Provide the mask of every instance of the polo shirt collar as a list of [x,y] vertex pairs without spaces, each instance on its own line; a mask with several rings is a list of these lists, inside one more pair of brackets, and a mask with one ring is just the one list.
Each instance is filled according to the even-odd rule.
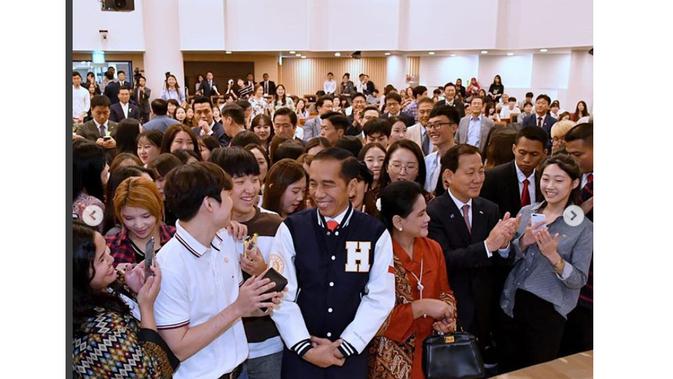
[[199,242],[185,229],[181,225],[179,219],[176,222],[176,227],[175,238],[182,244],[184,248],[197,258],[201,257],[211,249],[203,245]]

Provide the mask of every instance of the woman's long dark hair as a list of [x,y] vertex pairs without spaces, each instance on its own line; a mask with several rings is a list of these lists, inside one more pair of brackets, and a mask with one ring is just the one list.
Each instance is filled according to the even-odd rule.
[[81,143],[73,144],[73,201],[84,191],[89,195],[97,198],[104,202],[104,187],[101,178],[101,174],[106,164],[106,159],[104,150],[93,142],[86,141]]
[[402,148],[409,150],[416,158],[418,162],[418,175],[414,181],[424,188],[426,176],[426,170],[424,156],[422,151],[416,143],[410,140],[404,139],[395,142],[388,147],[381,171],[379,182],[379,188],[383,189],[387,185],[392,182],[387,168],[391,157],[394,152],[399,149]]
[[101,308],[122,314],[129,312],[129,310],[125,303],[115,294],[101,291],[96,291],[91,288],[90,283],[95,274],[95,270],[93,266],[96,250],[94,239],[96,231],[81,223],[75,222],[72,227],[73,237],[73,332],[75,336],[82,334],[81,326],[88,318],[94,316],[97,312],[94,308]]
[[137,138],[140,133],[140,122],[133,118],[128,118],[123,120],[118,124],[115,138],[117,154],[122,153],[129,153],[137,156]]

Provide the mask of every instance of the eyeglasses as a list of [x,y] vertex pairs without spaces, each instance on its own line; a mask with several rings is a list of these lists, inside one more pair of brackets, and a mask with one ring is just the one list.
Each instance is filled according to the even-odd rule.
[[430,123],[426,124],[426,129],[437,129],[441,128],[442,125],[451,125],[456,123],[448,122],[433,122],[435,123]]
[[391,169],[396,172],[400,172],[401,173],[403,169],[407,172],[415,171],[418,167],[416,163],[411,163],[411,162],[404,164],[403,162],[395,161],[394,162],[390,162],[389,167]]

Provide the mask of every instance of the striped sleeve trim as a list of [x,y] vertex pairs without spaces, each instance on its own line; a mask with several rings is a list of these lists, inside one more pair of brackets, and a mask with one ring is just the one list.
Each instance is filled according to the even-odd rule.
[[349,357],[353,355],[357,354],[357,351],[351,344],[344,340],[343,339],[338,349],[345,358]]
[[157,325],[157,329],[162,330],[174,329],[179,328],[186,325],[189,325],[190,321],[191,320],[188,320],[174,324],[162,325]]
[[301,357],[303,357],[312,347],[310,339],[305,339],[296,343],[296,344],[290,349],[296,353]]

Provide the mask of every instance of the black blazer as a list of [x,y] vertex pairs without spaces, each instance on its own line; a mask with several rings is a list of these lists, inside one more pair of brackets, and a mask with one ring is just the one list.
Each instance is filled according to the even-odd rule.
[[[498,217],[503,217],[506,212],[509,212],[512,217],[516,216],[521,208],[521,201],[519,189],[519,184],[514,160],[497,166],[491,169],[486,171],[484,183],[481,190],[480,196],[497,204],[500,212]],[[531,203],[542,201],[543,197],[540,191],[539,184],[540,177],[538,171],[536,171],[535,183],[531,183],[528,185],[535,185],[535,198],[531,198]]]
[[[223,125],[217,122],[215,122],[212,129],[213,133],[212,135],[216,138],[222,147],[228,147],[230,142],[230,138],[226,136],[225,131],[224,133]],[[201,128],[198,126],[192,128],[192,131],[198,138],[201,134]]]
[[[115,103],[110,106],[110,115],[109,120],[116,122],[120,122],[126,118],[120,103]],[[129,102],[128,118],[132,118],[140,120],[140,111],[138,107],[132,103]]]
[[[557,120],[548,113],[544,120],[542,126],[546,133],[547,133],[548,141],[545,146],[550,152],[551,146],[551,129],[554,124]],[[537,127],[537,115],[538,114],[534,113],[529,116],[523,119],[522,128],[529,127]]]
[[204,79],[201,83],[200,90],[203,94],[203,96],[210,98],[211,96],[215,96],[216,94],[214,90],[213,91],[213,87],[216,87],[218,92],[221,93],[220,91],[220,87],[216,81],[213,81],[213,86],[210,86],[207,80]]
[[[460,118],[463,118],[465,115],[465,109],[464,105],[460,99],[454,98],[453,105],[449,105],[449,106],[453,106],[458,112],[460,114]],[[446,100],[442,100],[437,103],[437,105],[447,105]]]
[[[269,80],[268,87],[268,92],[265,91],[264,93],[271,95],[275,95],[276,91],[276,85],[273,81]],[[258,84],[262,85],[263,89],[265,86],[265,81],[262,81],[258,83]]]
[[[111,105],[119,102],[118,96],[121,86],[118,81],[114,81],[109,83],[105,86],[104,95],[110,99]],[[132,83],[127,80],[124,83],[123,87],[129,89],[130,92],[133,93],[133,87]]]
[[469,234],[462,214],[453,201],[448,192],[429,202],[427,211],[431,218],[429,225],[429,237],[440,244],[444,253],[450,285],[455,295],[458,312],[458,325],[479,338],[481,347],[488,345],[498,309],[499,294],[493,273],[495,266],[508,264],[508,260],[501,257],[496,250],[489,259],[483,242],[498,221],[499,215],[498,206],[491,201],[478,197],[472,200],[472,230]]

